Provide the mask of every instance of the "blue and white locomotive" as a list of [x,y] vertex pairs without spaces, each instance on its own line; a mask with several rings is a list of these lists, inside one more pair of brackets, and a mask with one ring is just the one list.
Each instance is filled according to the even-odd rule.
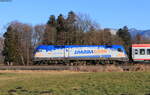
[[78,63],[80,63],[84,62],[85,63],[91,62],[91,64],[94,64],[94,62],[99,64],[103,63],[104,64],[106,63],[121,62],[121,63],[129,61],[125,50],[122,45],[41,45],[36,48],[36,51],[34,55],[34,61],[37,62],[48,62],[48,61],[52,63],[66,63],[64,62],[73,63],[77,63],[78,61],[82,61]]

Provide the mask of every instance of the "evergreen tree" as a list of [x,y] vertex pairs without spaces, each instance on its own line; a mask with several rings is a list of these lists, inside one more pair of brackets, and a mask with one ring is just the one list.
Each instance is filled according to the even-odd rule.
[[118,30],[117,33],[118,36],[123,40],[125,49],[126,49],[127,53],[129,53],[129,48],[131,45],[132,44],[131,37],[130,33],[128,32],[128,28],[129,27],[125,26],[123,28]]
[[56,43],[56,39],[57,31],[56,30],[57,22],[54,15],[51,15],[47,23],[45,31],[43,35],[43,42],[42,43],[46,45],[54,45]]
[[66,30],[65,27],[66,21],[62,14],[60,14],[57,19],[57,29],[56,27],[57,31],[57,44],[60,45],[65,45],[66,39],[65,41],[66,37],[66,32],[65,34]]
[[68,22],[71,24],[74,24],[76,20],[76,14],[72,11],[71,10],[68,14],[67,21]]
[[76,38],[77,34],[77,30],[75,25],[76,21],[76,14],[72,11],[71,10],[68,14],[68,18],[67,16],[65,27],[67,29],[65,29],[67,33],[66,34],[66,43],[64,44],[73,45],[71,44],[76,44],[77,36]]
[[48,19],[47,25],[49,25],[53,27],[56,27],[57,23],[54,15],[51,15],[49,21]]
[[62,14],[60,14],[57,19],[57,28],[58,32],[65,32],[65,20]]
[[6,31],[4,35],[3,35],[5,39],[4,42],[4,46],[3,55],[5,56],[4,61],[5,63],[9,64],[17,61],[16,56],[17,58],[16,54],[17,56],[17,49],[16,45],[18,41],[17,42],[16,36],[18,35],[15,35],[15,33],[12,27],[10,25],[7,29],[7,33]]

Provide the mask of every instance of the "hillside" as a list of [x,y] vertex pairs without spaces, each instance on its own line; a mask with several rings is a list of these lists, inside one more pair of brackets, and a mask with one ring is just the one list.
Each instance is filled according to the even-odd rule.
[[150,37],[150,30],[138,30],[134,28],[130,29],[129,30],[130,34],[131,32],[132,37],[133,37],[137,34],[139,33],[140,34],[145,37]]

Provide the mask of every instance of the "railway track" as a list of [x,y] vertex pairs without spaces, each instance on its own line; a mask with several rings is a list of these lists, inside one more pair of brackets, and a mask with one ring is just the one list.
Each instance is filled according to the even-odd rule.
[[69,70],[70,67],[68,66],[0,66],[0,70]]
[[103,65],[100,65],[96,66],[0,66],[0,70],[76,70],[82,68],[88,68],[86,69],[90,68],[88,69],[93,68],[99,69],[106,68],[106,67],[109,68],[109,66],[110,66],[114,66],[114,67],[123,69],[125,71],[130,71],[130,70],[135,68],[138,69],[139,67],[139,69],[144,66],[146,67],[146,66],[150,68],[150,65],[129,65],[131,66],[127,65],[126,66],[122,65],[115,65],[117,66],[113,65],[110,65],[108,66],[107,64],[107,66]]

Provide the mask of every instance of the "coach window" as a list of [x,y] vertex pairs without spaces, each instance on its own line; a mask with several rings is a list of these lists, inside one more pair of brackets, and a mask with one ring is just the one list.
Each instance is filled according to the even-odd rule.
[[150,55],[150,49],[147,49],[147,55]]
[[135,49],[135,55],[138,55],[138,49]]
[[145,49],[140,49],[140,55],[145,55]]

